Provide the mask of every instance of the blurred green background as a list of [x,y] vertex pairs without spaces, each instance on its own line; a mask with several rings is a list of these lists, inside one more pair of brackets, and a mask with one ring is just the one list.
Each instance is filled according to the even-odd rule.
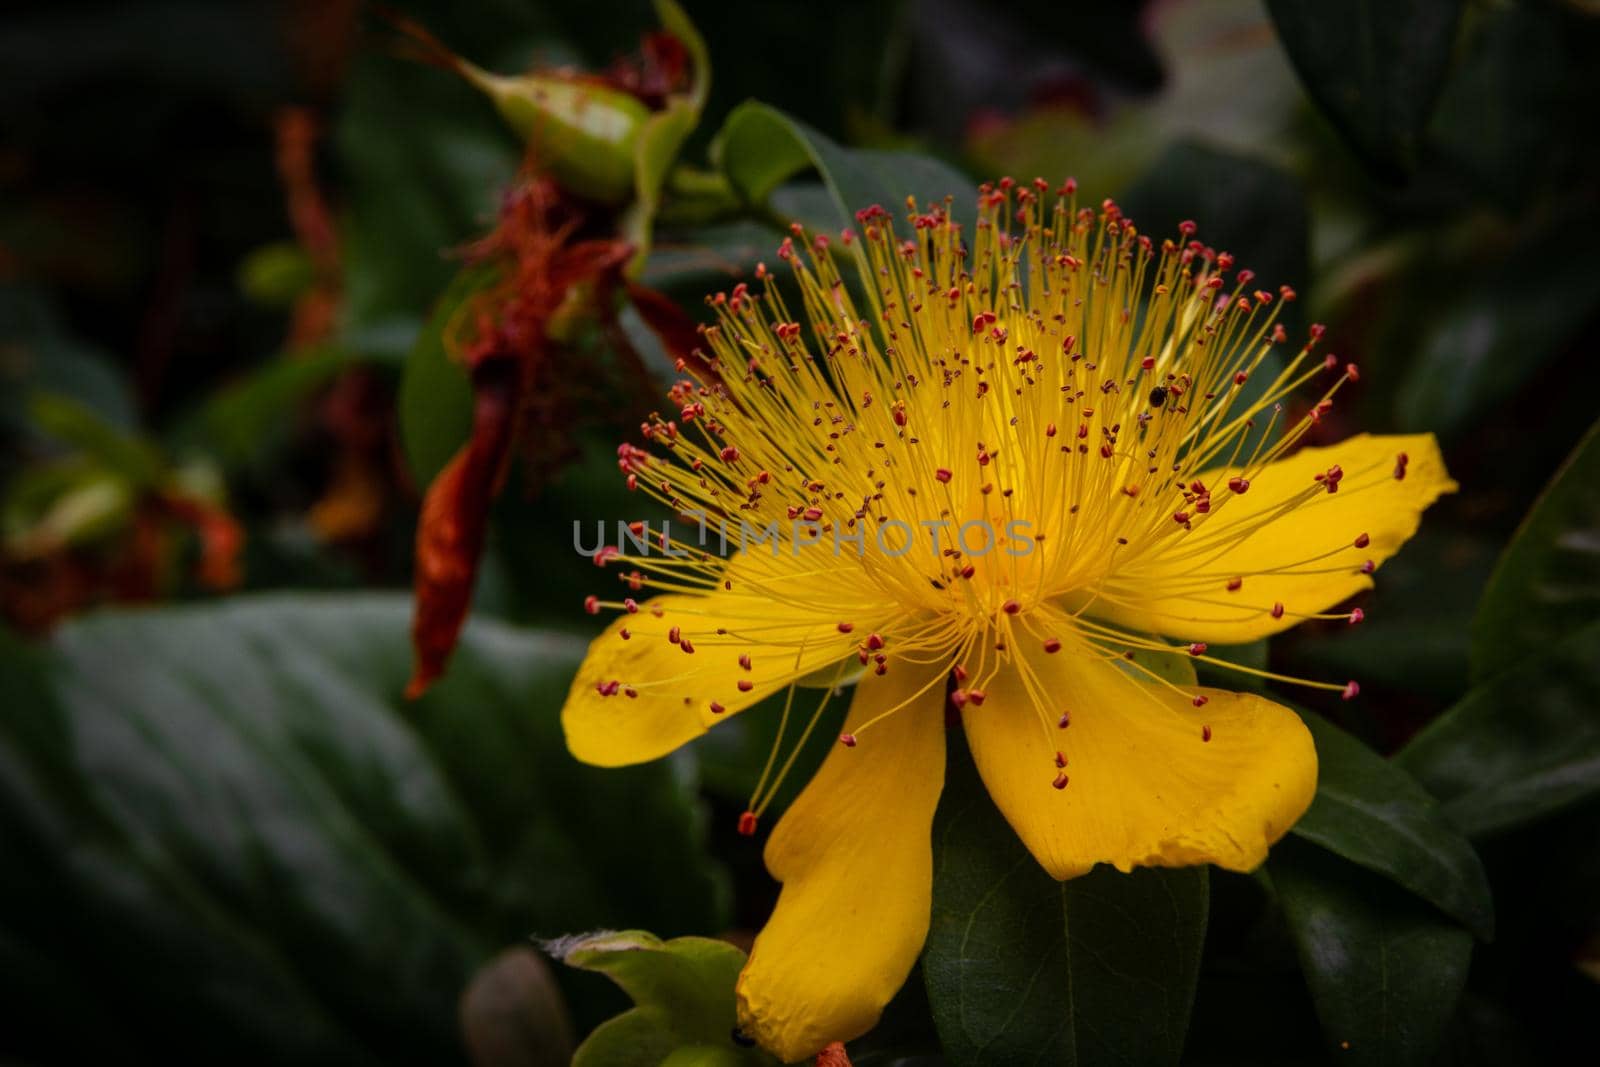
[[[495,507],[469,629],[446,678],[420,702],[404,701],[413,545],[425,463],[436,394],[413,383],[426,426],[404,425],[404,382],[439,338],[434,308],[460,265],[453,251],[490,230],[523,148],[474,88],[406,55],[391,22],[355,3],[157,1],[15,7],[0,26],[0,988],[0,1059],[39,1064],[225,1057],[235,1062],[542,1063],[628,1005],[603,977],[545,961],[530,940],[608,927],[749,938],[776,897],[755,844],[732,831],[770,737],[757,712],[660,764],[613,773],[578,766],[563,750],[556,715],[593,620],[581,610],[596,572],[569,548],[572,519],[635,518],[614,467],[615,449],[671,377],[667,356],[631,306],[619,326],[643,362],[617,359],[606,330],[564,349],[562,374],[576,384],[554,432],[527,442]],[[1301,701],[1327,718],[1318,814],[1257,878],[1211,874],[1204,951],[1173,965],[1183,1015],[1161,1063],[1548,1063],[1589,1044],[1600,995],[1600,447],[1594,437],[1593,337],[1600,322],[1600,7],[1583,0],[1312,0],[684,2],[710,53],[711,96],[681,155],[702,177],[757,172],[794,137],[827,173],[775,173],[772,195],[697,202],[668,189],[641,278],[689,311],[771,257],[789,219],[837,221],[867,202],[832,203],[817,176],[844,194],[954,193],[996,176],[1077,178],[1088,202],[1114,196],[1149,234],[1188,219],[1267,283],[1297,288],[1291,330],[1326,322],[1326,348],[1362,366],[1361,384],[1321,433],[1435,431],[1462,492],[1441,502],[1364,602],[1365,626],[1308,626],[1240,653],[1287,673],[1362,680],[1359,703]],[[396,5],[488,70],[605,69],[659,24],[645,0],[438,2]],[[931,952],[878,1032],[851,1048],[857,1063],[986,1061],[949,1030],[951,965]],[[744,147],[717,141],[729,112],[752,98],[804,125],[753,125]],[[1055,1018],[996,1037],[1025,1049]]]

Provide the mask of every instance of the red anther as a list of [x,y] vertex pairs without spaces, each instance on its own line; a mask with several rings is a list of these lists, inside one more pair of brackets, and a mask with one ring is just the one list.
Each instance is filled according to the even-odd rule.
[[1359,549],[1367,547],[1370,543],[1369,533],[1363,532],[1354,539],[1353,546]]
[[1357,681],[1351,680],[1346,685],[1341,692],[1342,699],[1347,700],[1353,700],[1360,692],[1360,687]]
[[896,409],[893,413],[893,420],[896,425],[903,428],[907,423],[908,419],[906,412],[902,409]]
[[1406,453],[1402,452],[1397,455],[1396,464],[1393,473],[1395,480],[1404,480],[1406,475],[1409,458]]
[[753,691],[754,685],[753,681],[746,679],[739,679],[737,682],[737,688],[742,692],[748,692]]
[[1270,613],[1274,619],[1281,619],[1285,612],[1285,608],[1282,602],[1275,602]]
[[737,825],[737,832],[742,836],[750,837],[755,835],[757,830],[758,818],[753,811],[745,811],[739,817]]
[[953,477],[953,473],[948,469],[940,468],[935,471],[935,476],[938,481],[942,483],[949,483]]
[[1062,647],[1062,643],[1059,638],[1051,637],[1045,640],[1043,644],[1043,649],[1046,653],[1053,654],[1059,651]]
[[1069,335],[1062,341],[1062,355],[1070,355],[1075,344],[1075,335]]
[[626,486],[629,491],[637,491],[638,482],[637,475],[631,473],[627,475],[626,482]]
[[634,688],[630,686],[624,688],[623,692],[626,697],[632,699],[636,699],[638,696],[638,691]]
[[620,688],[620,683],[617,679],[607,681],[598,681],[596,684],[596,689],[599,695],[608,697],[616,694]]
[[817,506],[805,508],[801,515],[808,521],[819,521],[823,516],[822,510]]
[[1174,513],[1172,517],[1174,522],[1180,525],[1187,524],[1190,520],[1190,515],[1186,512],[1180,511]]
[[965,668],[959,664],[952,667],[952,676],[956,682],[960,683],[965,681],[969,675]]
[[668,640],[672,645],[680,644],[681,640],[681,628],[676,625],[669,627],[668,636]]
[[1059,768],[1064,768],[1067,764],[1067,758],[1064,753],[1058,750],[1055,754],[1055,765]]
[[1181,235],[1185,237],[1192,237],[1197,231],[1197,224],[1191,220],[1185,220],[1180,222],[1178,229]]
[[1358,607],[1351,610],[1348,620],[1350,625],[1356,625],[1364,621],[1365,614],[1363,609]]
[[1339,362],[1338,357],[1330,352],[1325,358],[1324,363],[1325,369],[1330,371],[1337,369]]
[[984,450],[980,450],[977,456],[977,460],[980,466],[985,466],[989,464],[991,460],[990,454]]
[[1248,491],[1250,483],[1246,478],[1235,476],[1230,478],[1227,484],[1230,491],[1236,494],[1242,494]]
[[980,706],[983,704],[986,698],[986,691],[978,689],[973,689],[968,691],[967,695],[968,699],[973,705]]
[[1281,299],[1286,302],[1291,302],[1297,299],[1297,293],[1290,285],[1282,285],[1279,290],[1279,294]]
[[1208,645],[1204,642],[1193,642],[1188,647],[1188,653],[1192,656],[1197,657],[1204,654],[1208,650]]
[[738,658],[738,663],[741,668],[747,671],[752,670],[752,660],[749,653],[743,653]]
[[1368,558],[1362,565],[1360,569],[1361,573],[1369,575],[1375,572],[1375,562]]
[[975,574],[976,569],[974,564],[968,564],[963,567],[959,573],[963,579],[971,579]]
[[725,462],[730,463],[736,462],[739,457],[738,449],[734,446],[729,445],[721,449],[719,454],[721,459]]
[[598,597],[594,595],[585,596],[584,603],[584,609],[586,613],[593,615],[598,614],[600,606]]
[[874,667],[874,674],[878,676],[882,676],[888,673],[887,663],[881,662]]
[[718,715],[722,714],[726,711],[726,707],[720,703],[714,700],[709,703],[709,710],[714,714]]
[[1021,606],[1019,602],[1013,599],[1009,599],[1002,604],[1002,611],[1010,615],[1014,615],[1020,612]]
[[842,733],[839,738],[841,744],[847,747],[854,748],[857,743],[857,739],[855,735],[851,733]]
[[967,690],[959,688],[952,691],[950,695],[950,701],[955,707],[960,708],[965,706],[969,699],[969,694]]
[[1195,695],[1192,700],[1193,707],[1204,707],[1208,702],[1208,698],[1203,695]]
[[857,654],[858,662],[864,666],[868,664],[870,659],[869,653],[864,649],[858,649]]
[[1064,790],[1069,781],[1068,775],[1064,772],[1060,772],[1055,777],[1052,782],[1053,787],[1058,790]]
[[1148,371],[1154,368],[1156,361],[1154,357],[1150,356],[1147,356],[1141,359],[1141,368]]
[[1058,719],[1057,725],[1059,729],[1066,729],[1070,724],[1070,713],[1066,711],[1063,711]]
[[853,622],[839,622],[837,625],[838,632],[842,634],[848,634],[852,632],[854,628]]
[[1326,329],[1325,324],[1315,323],[1310,326],[1309,331],[1310,337],[1313,343],[1319,340],[1324,336]]
[[1240,371],[1235,374],[1234,379],[1235,385],[1243,385],[1248,379],[1248,372]]
[[1063,184],[1061,188],[1063,195],[1071,196],[1075,194],[1078,187],[1075,177],[1069,177]]
[[599,567],[604,567],[612,559],[620,557],[621,551],[616,545],[606,545],[601,548],[593,558],[594,564]]
[[625,598],[623,602],[624,609],[630,614],[636,614],[638,610],[638,603],[632,598]]
[[627,640],[631,638],[631,632],[628,627],[623,627],[619,628],[619,635],[623,640]]
[[1358,365],[1353,362],[1346,363],[1345,372],[1346,375],[1352,382],[1360,380],[1360,374]]
[[1047,424],[1045,435],[1047,438],[1051,438],[1055,437],[1057,433],[1057,429],[1054,423]]
[[678,646],[684,654],[693,654],[695,650],[691,640],[685,636],[678,642]]
[[1230,592],[1237,592],[1242,586],[1243,577],[1232,577],[1226,584],[1226,590]]

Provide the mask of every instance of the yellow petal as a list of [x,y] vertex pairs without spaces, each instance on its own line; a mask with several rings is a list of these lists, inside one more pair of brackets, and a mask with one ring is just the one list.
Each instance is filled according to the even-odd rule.
[[[1076,876],[1103,862],[1126,871],[1138,866],[1184,866],[1210,862],[1237,872],[1253,869],[1310,804],[1316,786],[1317,758],[1309,732],[1295,713],[1260,697],[1206,688],[1185,688],[1182,692],[1130,676],[1074,638],[1053,655],[1030,647],[990,684],[985,704],[963,709],[963,719],[975,760],[992,798],[1035,857],[1058,880]],[[1064,772],[1056,769],[1057,750],[1067,757]],[[1060,772],[1068,777],[1063,789],[1052,784]],[[1191,704],[1195,693],[1207,698],[1203,708]],[[1067,728],[1057,726],[1063,712],[1070,716]]]
[[[1107,584],[1105,597],[1089,605],[1089,613],[1132,629],[1218,643],[1246,643],[1295,626],[1306,615],[1324,611],[1373,584],[1361,568],[1365,560],[1379,566],[1416,533],[1422,512],[1442,494],[1455,491],[1433,435],[1387,436],[1359,435],[1328,447],[1304,448],[1256,473],[1242,496],[1223,489],[1238,470],[1217,470],[1201,476],[1215,496],[1215,513],[1201,517],[1190,533],[1174,538]],[[1277,514],[1286,502],[1317,487],[1314,476],[1337,464],[1345,471],[1338,493],[1319,492],[1288,512]],[[1408,457],[1404,479],[1393,477],[1400,453]],[[1354,544],[1362,533],[1371,541],[1362,548]],[[1274,604],[1285,606],[1281,617],[1273,617]]]
[[568,748],[581,761],[602,766],[618,766],[656,759],[799,678],[827,685],[822,669],[836,665],[841,673],[858,666],[854,654],[873,625],[871,602],[840,600],[835,593],[817,597],[814,604],[790,604],[782,595],[783,583],[798,572],[797,562],[784,558],[742,556],[731,562],[725,576],[728,586],[703,594],[669,594],[642,602],[635,613],[619,615],[592,644],[576,675],[561,714]]
[[[839,634],[832,625],[795,626],[795,650],[739,641],[730,625],[740,605],[728,606],[720,596],[667,595],[644,602],[636,614],[619,616],[592,644],[575,677],[561,715],[568,748],[578,760],[601,766],[620,766],[656,759],[706,732],[713,725],[782,689],[798,671],[813,672],[852,653],[856,641]],[[750,654],[751,670],[744,670],[738,659]],[[690,640],[693,653],[682,652],[684,639]],[[673,628],[678,627],[679,641],[668,639]],[[813,642],[802,651],[797,646],[808,638]],[[604,692],[615,681],[614,692]]]
[[857,689],[845,727],[850,732],[891,708],[899,709],[863,731],[855,748],[837,746],[774,831],[765,853],[770,872],[784,884],[776,909],[758,938],[737,987],[740,1027],[786,1062],[809,1058],[830,1041],[853,1039],[873,1027],[887,1002],[903,984],[925,941],[931,904],[931,823],[944,776],[944,671],[893,662],[887,676],[866,676]]

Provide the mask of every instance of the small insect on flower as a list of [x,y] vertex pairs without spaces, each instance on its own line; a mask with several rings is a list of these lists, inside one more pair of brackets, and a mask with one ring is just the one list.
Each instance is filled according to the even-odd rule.
[[[851,239],[824,246],[799,229],[780,249],[802,299],[793,309],[776,286],[709,301],[716,321],[705,328],[706,362],[675,388],[675,408],[694,403],[693,432],[660,416],[643,428],[655,450],[638,485],[675,513],[707,512],[773,540],[722,554],[692,537],[638,563],[659,593],[631,614],[603,590],[589,606],[623,613],[591,647],[562,712],[567,744],[580,760],[611,767],[658,758],[775,693],[783,704],[778,747],[800,745],[833,692],[855,682],[839,743],[769,834],[764,859],[784,889],[738,983],[739,1028],[787,1062],[867,1031],[913,967],[927,933],[932,878],[931,825],[944,774],[946,728],[961,727],[993,801],[1040,865],[1061,880],[1103,863],[1119,868],[1207,864],[1249,872],[1308,807],[1316,786],[1316,751],[1299,716],[1262,695],[1197,685],[1192,662],[1356,696],[1356,682],[1291,679],[1222,663],[1208,649],[1262,639],[1309,619],[1359,620],[1359,610],[1338,610],[1417,529],[1423,510],[1453,486],[1432,436],[1354,437],[1328,447],[1302,447],[1354,374],[1325,371],[1316,329],[1296,347],[1246,273],[1184,226],[1166,240],[1143,235],[1113,202],[1080,208],[1072,183],[1059,193],[1006,180],[980,189],[977,226],[965,231],[942,206],[910,208],[903,225],[880,206],[860,211]],[[793,761],[773,752],[742,826],[752,833]],[[606,698],[595,686],[621,682],[637,699]],[[1149,667],[1155,655],[1187,673]]]

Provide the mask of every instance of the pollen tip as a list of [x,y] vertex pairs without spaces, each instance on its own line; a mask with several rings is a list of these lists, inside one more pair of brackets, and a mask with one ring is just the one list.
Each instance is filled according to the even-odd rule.
[[973,689],[967,692],[967,697],[970,702],[977,706],[981,706],[984,702],[986,698],[986,691],[978,689]]
[[1057,774],[1052,782],[1052,786],[1058,790],[1064,790],[1070,780],[1068,776],[1064,771]]
[[1066,729],[1070,724],[1070,713],[1066,711],[1063,711],[1058,719],[1057,726],[1060,729]]
[[1357,607],[1350,612],[1348,620],[1350,625],[1356,625],[1364,621],[1365,616],[1364,609]]
[[1208,649],[1208,645],[1204,642],[1193,642],[1188,647],[1188,652],[1191,656],[1196,657],[1203,655]]
[[1271,614],[1274,619],[1281,619],[1285,612],[1285,608],[1282,602],[1275,602],[1271,610]]
[[951,703],[958,708],[965,706],[969,699],[969,694],[967,690],[958,688],[952,691],[949,698]]
[[585,597],[584,602],[584,609],[586,613],[593,615],[597,615],[600,609],[599,598],[592,594]]
[[709,709],[713,714],[720,715],[727,711],[726,707],[719,702],[713,700],[709,704]]
[[1192,700],[1193,707],[1204,707],[1209,701],[1207,697],[1203,695],[1195,695]]
[[1346,684],[1341,693],[1342,699],[1347,701],[1355,698],[1360,692],[1360,686],[1355,680],[1351,680]]
[[1062,643],[1059,638],[1052,637],[1047,639],[1043,643],[1043,650],[1047,653],[1053,654],[1059,651],[1062,647]]
[[852,632],[854,628],[853,623],[842,621],[837,624],[837,631],[842,634],[848,634]]
[[1212,737],[1212,728],[1208,725],[1202,725],[1201,738],[1203,742],[1209,742]]
[[852,733],[841,733],[839,740],[843,746],[850,748],[856,747],[857,743],[857,737]]
[[754,812],[747,810],[739,816],[737,824],[737,832],[742,836],[749,837],[754,836],[757,830],[758,818]]
[[1017,615],[1021,610],[1021,605],[1016,599],[1008,599],[1002,606],[1002,610],[1009,615]]

